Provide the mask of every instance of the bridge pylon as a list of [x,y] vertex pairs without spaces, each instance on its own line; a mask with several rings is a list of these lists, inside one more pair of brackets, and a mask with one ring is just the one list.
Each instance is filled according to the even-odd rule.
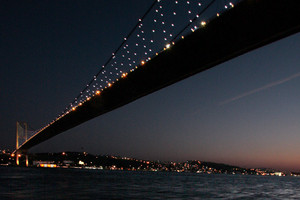
[[23,122],[16,122],[16,148],[17,150],[20,145],[21,144],[22,144],[27,141],[27,123]]
[[[20,145],[21,145],[25,142],[26,142],[28,138],[27,123],[23,122],[16,122],[16,150],[17,148],[18,149]],[[19,150],[17,150],[15,156],[16,156],[16,164],[19,165],[19,159],[21,156],[21,154],[25,154],[26,160],[26,166],[28,166],[28,159],[27,150],[17,151]]]

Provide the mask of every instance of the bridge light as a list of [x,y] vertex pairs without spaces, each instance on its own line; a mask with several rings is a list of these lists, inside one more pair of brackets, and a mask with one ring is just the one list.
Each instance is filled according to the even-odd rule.
[[108,87],[109,87],[113,84],[110,83],[108,83]]
[[142,60],[141,65],[144,65],[145,63],[145,61],[143,61]]
[[201,23],[202,26],[205,26],[206,24],[205,20],[204,22],[203,20]]
[[171,45],[169,43],[168,45],[167,43],[166,48],[169,49]]
[[100,95],[100,91],[98,89],[96,92],[96,95]]
[[72,110],[75,111],[76,109],[76,107],[73,107]]

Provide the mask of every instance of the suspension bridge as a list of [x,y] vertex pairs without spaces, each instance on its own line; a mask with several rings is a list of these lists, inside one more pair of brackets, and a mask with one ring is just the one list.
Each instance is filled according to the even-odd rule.
[[42,128],[33,132],[27,132],[27,123],[17,123],[16,148],[15,152],[18,164],[18,154],[22,153],[26,154],[30,148],[61,133],[92,119],[125,105],[137,99],[205,70],[250,51],[296,33],[300,31],[300,2],[292,0],[281,1],[277,0],[252,0],[234,1],[214,0],[205,2],[191,1],[172,1],[156,0],[141,18],[137,19],[137,23],[130,33],[125,37],[120,45],[98,72],[79,94],[65,109],[59,116]]

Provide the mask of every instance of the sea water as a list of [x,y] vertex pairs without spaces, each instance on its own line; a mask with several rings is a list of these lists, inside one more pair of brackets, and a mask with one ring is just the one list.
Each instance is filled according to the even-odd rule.
[[300,199],[300,178],[296,177],[283,177],[265,176],[243,175],[207,174],[164,172],[123,171],[90,170],[76,169],[57,169],[10,167],[0,167],[0,200],[13,199]]

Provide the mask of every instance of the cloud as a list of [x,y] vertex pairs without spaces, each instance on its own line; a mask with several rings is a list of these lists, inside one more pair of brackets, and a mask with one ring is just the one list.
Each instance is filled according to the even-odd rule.
[[283,83],[291,80],[300,76],[300,72],[298,73],[297,73],[291,76],[281,80],[277,81],[271,83],[256,89],[249,91],[245,93],[243,93],[234,97],[221,102],[220,103],[219,105],[223,105],[231,102],[236,100],[247,96],[255,93],[269,88]]

